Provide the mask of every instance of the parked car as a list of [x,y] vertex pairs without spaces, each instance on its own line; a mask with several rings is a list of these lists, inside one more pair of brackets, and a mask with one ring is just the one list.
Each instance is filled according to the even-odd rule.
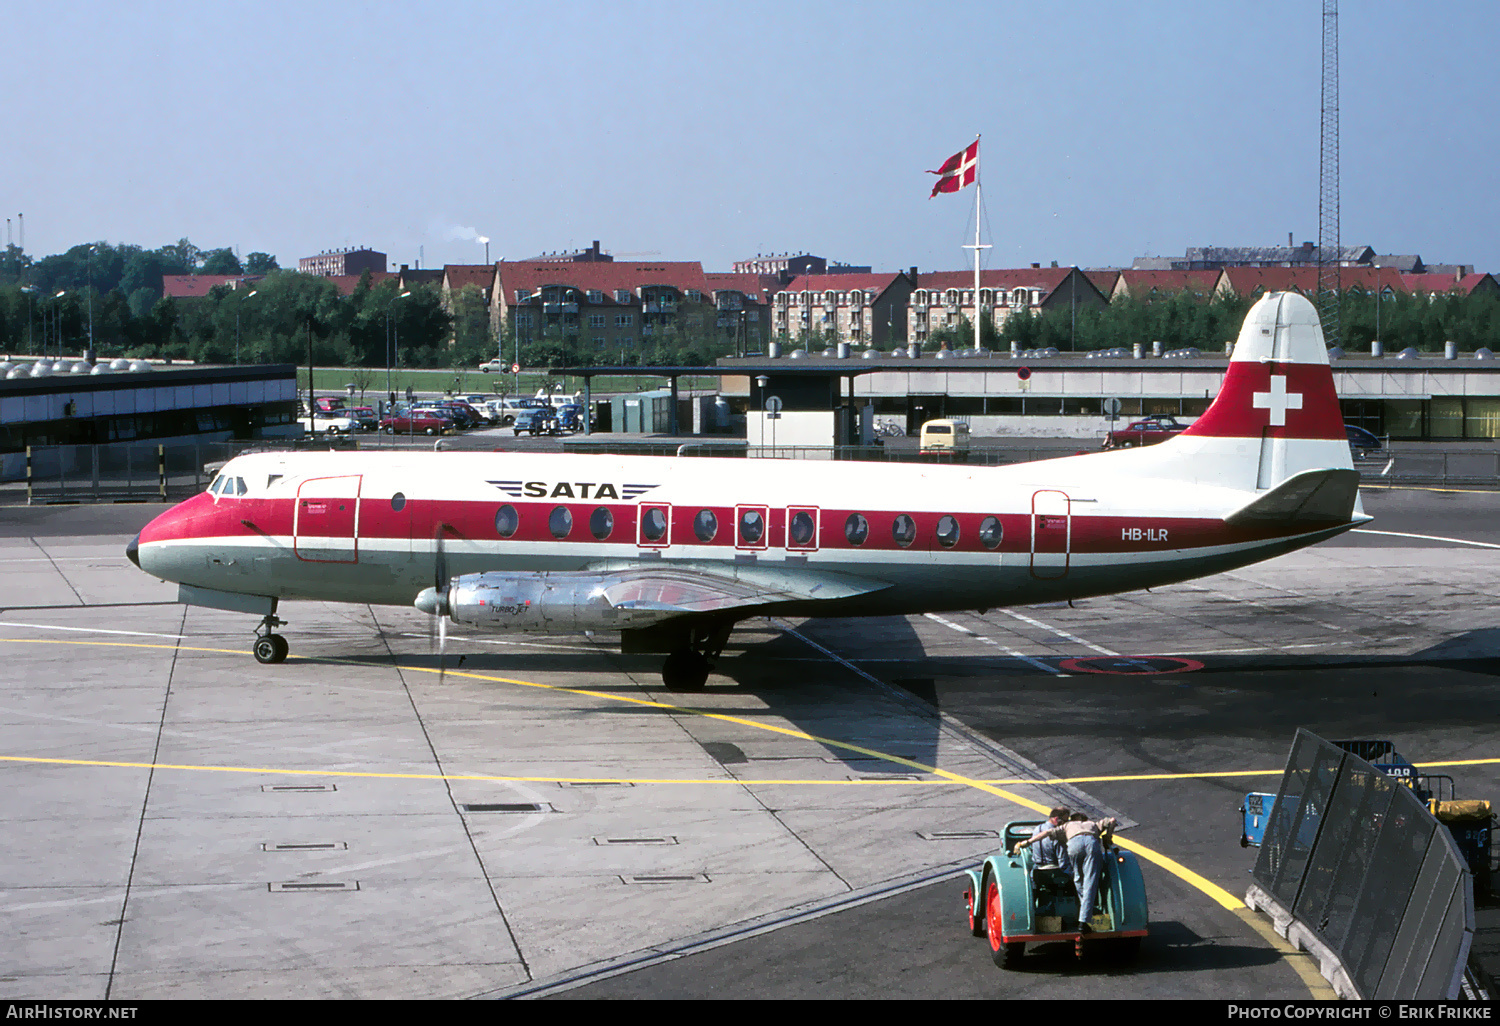
[[483,373],[501,373],[508,370],[510,365],[506,361],[499,359],[494,359],[483,362],[479,364],[479,371]]
[[557,409],[557,416],[559,427],[564,430],[575,431],[582,431],[582,406],[575,404],[568,404]]
[[344,406],[346,400],[341,396],[319,396],[314,399],[314,406],[316,410],[323,412],[332,412],[341,410]]
[[343,411],[346,415],[356,420],[359,430],[372,431],[378,430],[380,419],[374,408],[365,406],[348,408]]
[[1346,423],[1345,428],[1352,458],[1356,460],[1361,460],[1374,453],[1380,452],[1386,448],[1385,444],[1378,436],[1364,428]]
[[530,407],[517,411],[512,426],[514,434],[518,436],[524,432],[528,432],[534,436],[545,434],[554,434],[560,431],[555,411],[549,407]]
[[431,410],[423,409],[414,409],[406,411],[400,411],[381,420],[380,425],[387,433],[422,433],[428,435],[448,433],[454,430],[453,422]]
[[415,409],[426,410],[450,420],[455,428],[459,430],[467,430],[479,424],[481,418],[474,412],[462,404],[448,401],[426,401],[415,405]]
[[1129,447],[1155,444],[1166,440],[1185,430],[1187,425],[1181,424],[1172,415],[1153,415],[1130,423],[1126,428],[1112,431],[1107,435],[1104,448]]
[[324,433],[351,434],[359,429],[358,421],[342,413],[328,413],[316,410],[311,417],[304,416],[299,420],[305,430],[311,433]]
[[967,451],[969,447],[969,426],[966,422],[947,419],[927,421],[920,428],[920,451],[925,453],[930,452],[948,452],[959,453]]

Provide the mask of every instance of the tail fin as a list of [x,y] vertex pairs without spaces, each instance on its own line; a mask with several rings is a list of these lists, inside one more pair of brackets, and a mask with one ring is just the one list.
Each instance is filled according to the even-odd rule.
[[1267,293],[1247,314],[1218,395],[1209,409],[1176,440],[1179,454],[1198,460],[1213,458],[1223,462],[1211,476],[1238,487],[1270,490],[1291,477],[1309,470],[1352,469],[1352,460],[1319,320],[1313,304],[1299,293]]

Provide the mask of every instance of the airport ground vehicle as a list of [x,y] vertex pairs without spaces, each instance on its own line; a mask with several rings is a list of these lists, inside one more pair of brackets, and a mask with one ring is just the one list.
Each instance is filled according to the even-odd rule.
[[1131,423],[1125,428],[1113,431],[1108,434],[1104,445],[1105,449],[1152,445],[1166,440],[1186,430],[1187,425],[1181,424],[1172,415],[1152,415]]
[[920,451],[925,452],[957,452],[966,451],[969,447],[969,427],[966,422],[944,419],[927,421],[921,426],[920,439]]
[[1009,821],[1002,832],[1002,849],[988,857],[978,868],[969,870],[965,901],[971,934],[989,938],[994,964],[1003,968],[1017,968],[1029,943],[1071,942],[1080,956],[1084,945],[1109,943],[1116,954],[1134,958],[1147,931],[1148,907],[1143,878],[1135,855],[1114,845],[1106,847],[1096,913],[1090,921],[1091,933],[1079,933],[1079,899],[1070,873],[1063,868],[1035,865],[1036,848],[1029,847],[1010,855],[1015,843],[1029,838],[1042,820]]

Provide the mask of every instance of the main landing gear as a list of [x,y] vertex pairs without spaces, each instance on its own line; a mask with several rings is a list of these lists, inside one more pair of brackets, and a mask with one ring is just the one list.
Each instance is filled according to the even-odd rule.
[[663,664],[662,675],[664,685],[669,691],[682,692],[703,690],[708,675],[732,632],[733,623],[708,627],[696,627],[687,632],[683,645],[670,653]]
[[274,629],[285,625],[286,621],[280,619],[272,612],[266,615],[256,632],[256,639],[253,646],[253,654],[258,662],[264,664],[279,664],[285,660],[289,652],[289,644],[283,636],[274,633]]

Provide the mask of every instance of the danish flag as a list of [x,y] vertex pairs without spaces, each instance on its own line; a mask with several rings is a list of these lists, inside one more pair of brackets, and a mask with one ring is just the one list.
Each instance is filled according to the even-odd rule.
[[949,193],[956,192],[976,181],[979,143],[977,139],[970,146],[949,158],[937,171],[927,171],[940,176],[934,186],[929,198],[935,197],[938,193]]

